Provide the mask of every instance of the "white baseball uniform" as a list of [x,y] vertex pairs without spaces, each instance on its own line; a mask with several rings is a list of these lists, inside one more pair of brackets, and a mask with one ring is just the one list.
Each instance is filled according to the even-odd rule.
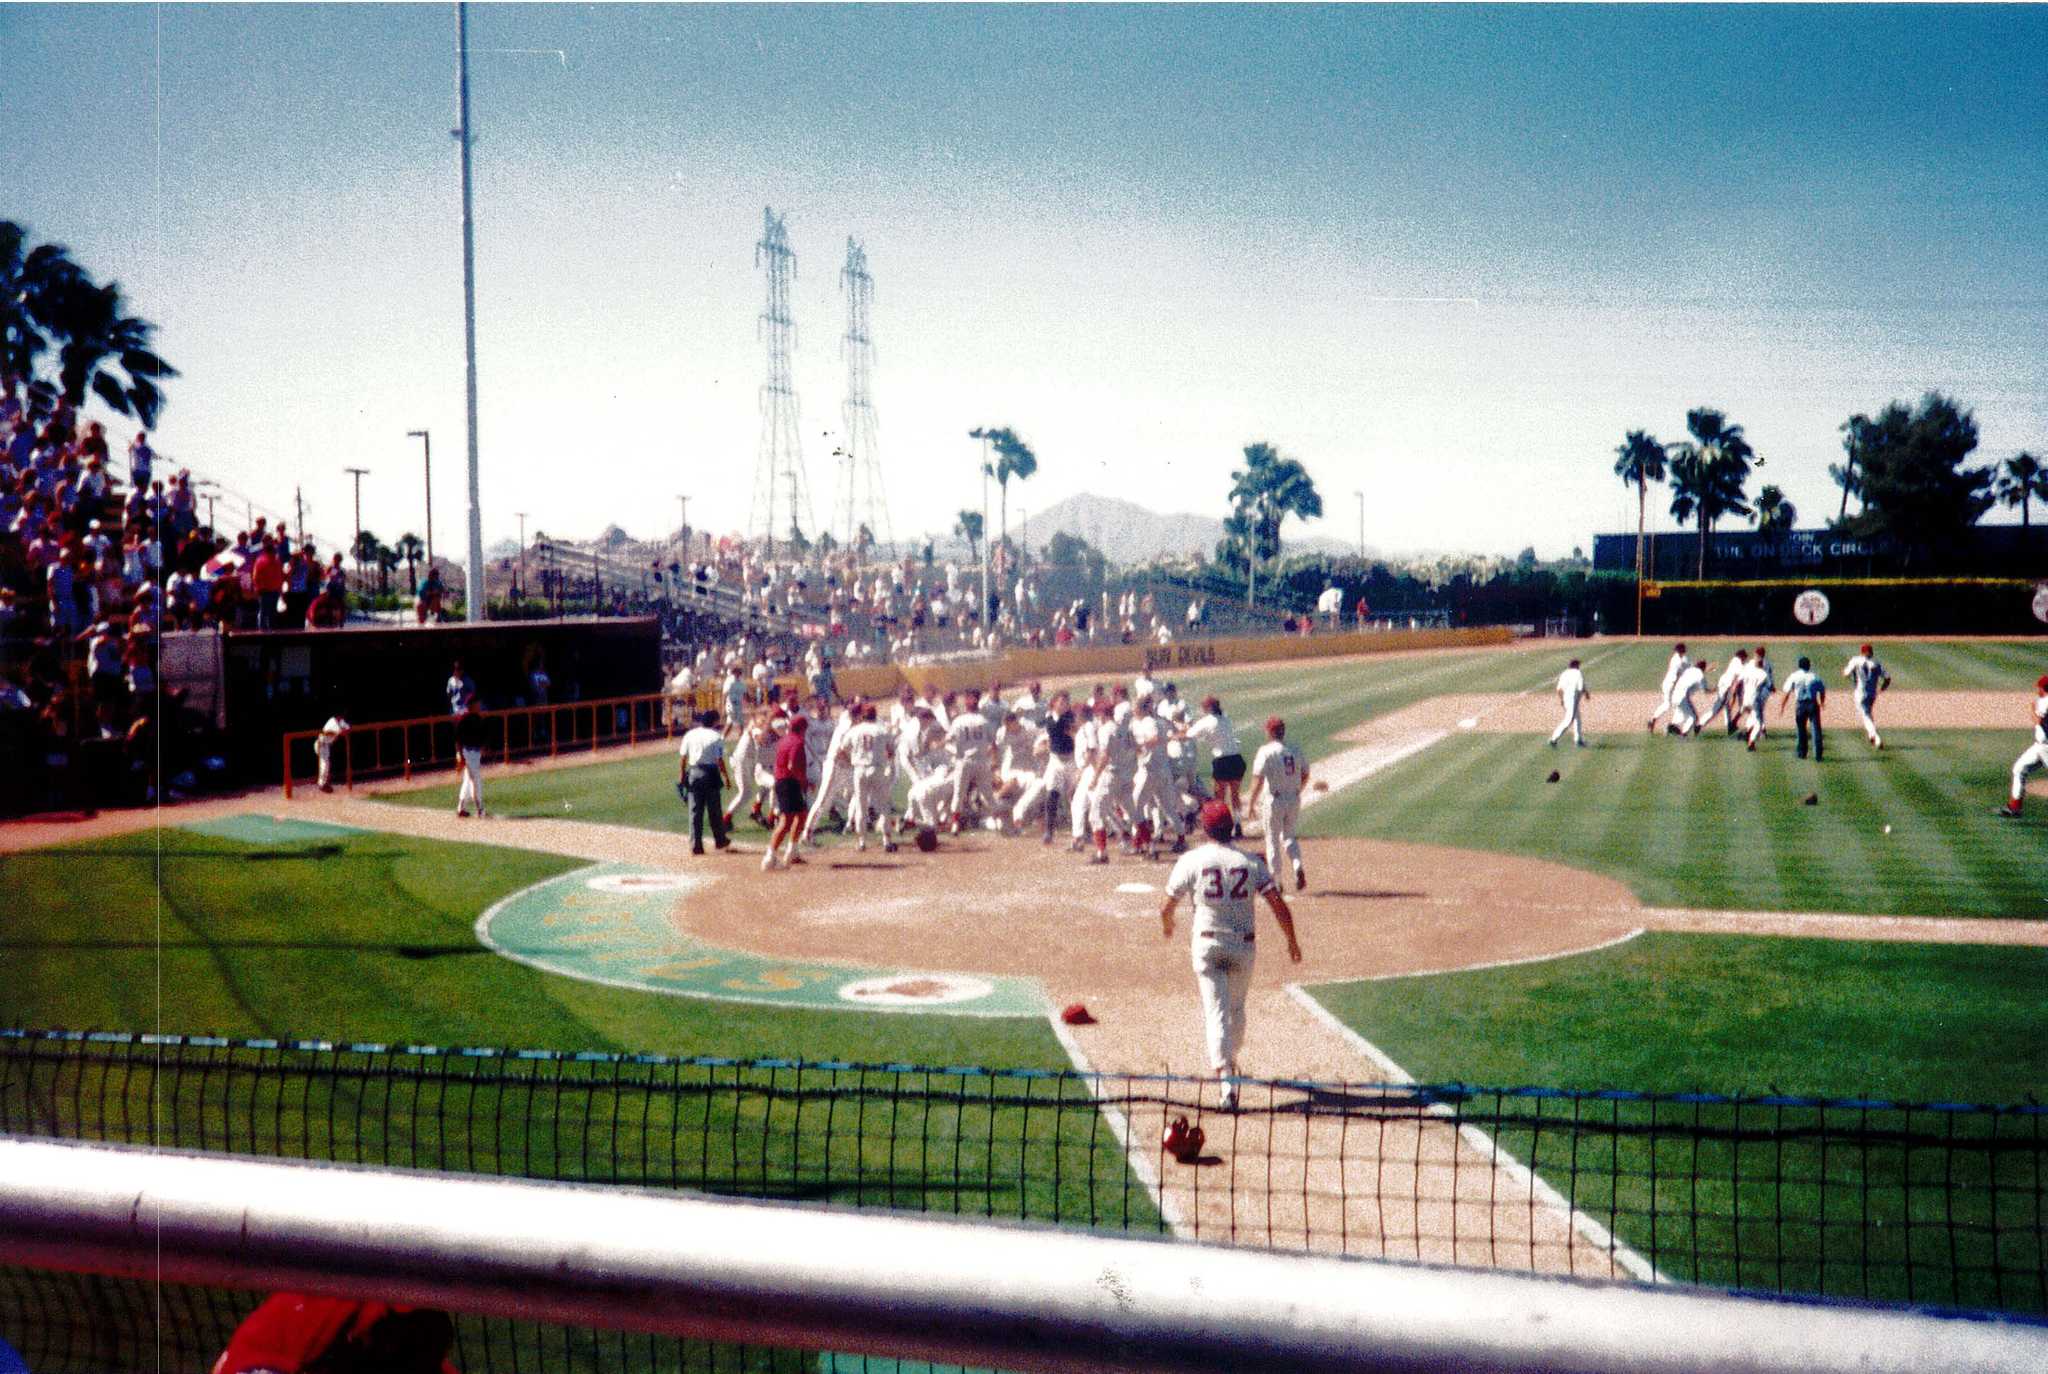
[[1671,725],[1681,735],[1696,734],[1700,726],[1700,720],[1693,699],[1695,695],[1705,689],[1705,672],[1695,664],[1682,670],[1673,687],[1671,694]]
[[1133,786],[1132,803],[1133,815],[1151,824],[1151,833],[1155,841],[1170,835],[1176,837],[1180,834],[1178,791],[1172,780],[1170,761],[1165,750],[1169,727],[1155,715],[1139,714],[1134,717],[1131,726],[1138,759]]
[[1847,662],[1842,675],[1852,681],[1854,699],[1859,720],[1872,746],[1881,747],[1882,741],[1873,719],[1874,706],[1881,686],[1890,679],[1881,662],[1874,657],[1859,653]]
[[1746,736],[1752,745],[1765,734],[1765,709],[1776,686],[1774,671],[1767,658],[1760,655],[1751,660],[1744,676],[1744,707],[1750,717]]
[[2033,744],[2015,762],[2012,769],[2011,800],[2016,809],[2023,798],[2026,777],[2037,767],[2048,766],[2048,692],[2038,692],[2032,704],[2034,716]]
[[1133,796],[1137,764],[1137,748],[1129,723],[1112,719],[1108,723],[1098,722],[1096,734],[1097,772],[1089,800],[1090,825],[1098,833],[1113,831],[1124,837],[1132,833],[1126,806]]
[[1727,733],[1732,736],[1737,732],[1736,719],[1740,710],[1743,675],[1747,660],[1731,657],[1717,682],[1714,697],[1709,710],[1699,723],[1702,730],[1719,715],[1725,719]]
[[890,731],[878,721],[864,721],[849,729],[841,749],[850,765],[852,820],[859,847],[864,848],[871,815],[878,819],[883,836],[887,839],[892,787]]
[[[810,761],[811,775],[816,781],[816,792],[802,830],[802,838],[810,841],[819,818],[828,816],[833,809],[844,810],[851,798],[851,770],[841,765],[842,747],[854,726],[852,710],[847,707],[839,713],[824,747],[816,752],[818,757]],[[808,750],[810,735],[822,734],[814,720],[806,741]]]
[[1565,714],[1549,739],[1549,743],[1554,746],[1568,728],[1572,733],[1575,745],[1584,746],[1581,722],[1581,705],[1587,689],[1582,670],[1576,667],[1568,667],[1560,673],[1556,686]]
[[1225,844],[1205,842],[1179,857],[1168,878],[1165,891],[1174,898],[1193,898],[1191,963],[1196,977],[1204,1015],[1205,1044],[1211,1069],[1217,1073],[1234,1072],[1246,1029],[1245,1010],[1255,964],[1255,900],[1277,887],[1266,863]]
[[1097,776],[1096,757],[1102,723],[1091,715],[1084,715],[1075,727],[1074,772],[1072,780],[1071,832],[1077,847],[1090,830],[1090,804]]
[[1302,878],[1302,854],[1297,833],[1301,787],[1307,771],[1300,754],[1283,740],[1269,740],[1253,759],[1252,775],[1263,782],[1264,791],[1261,800],[1261,818],[1265,833],[1266,863],[1271,870],[1279,871],[1283,854],[1294,868],[1298,885]]
[[953,819],[957,824],[970,814],[983,814],[989,805],[993,780],[992,753],[993,734],[988,720],[977,711],[965,710],[955,717],[947,728],[946,738],[955,755],[954,784],[951,801]]
[[333,746],[350,728],[349,723],[338,714],[327,721],[313,743],[318,763],[317,785],[324,789],[331,786],[331,757]]
[[1672,693],[1679,678],[1689,664],[1689,660],[1683,652],[1673,652],[1661,684],[1657,703],[1648,719],[1649,725],[1654,726],[1659,718],[1669,712],[1672,706]]

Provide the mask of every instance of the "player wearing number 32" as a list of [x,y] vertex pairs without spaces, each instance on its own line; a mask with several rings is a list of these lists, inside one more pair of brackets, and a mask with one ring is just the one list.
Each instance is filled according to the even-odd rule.
[[1161,919],[1164,936],[1173,938],[1176,910],[1183,897],[1193,897],[1192,960],[1204,1013],[1207,1055],[1212,1072],[1222,1081],[1222,1105],[1226,1111],[1237,1107],[1238,1054],[1245,1034],[1246,1006],[1254,966],[1255,898],[1264,897],[1284,935],[1290,960],[1299,964],[1302,958],[1289,907],[1264,862],[1227,844],[1234,823],[1228,804],[1213,800],[1202,807],[1198,821],[1209,841],[1181,855],[1168,878]]

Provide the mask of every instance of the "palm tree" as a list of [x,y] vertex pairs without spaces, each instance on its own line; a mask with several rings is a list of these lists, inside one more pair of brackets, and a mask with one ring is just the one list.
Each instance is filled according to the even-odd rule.
[[980,512],[963,509],[959,513],[953,532],[964,538],[970,545],[970,562],[978,562],[978,547],[984,531],[983,518]]
[[59,380],[66,398],[75,406],[82,406],[89,391],[122,416],[134,415],[145,429],[154,429],[164,398],[158,383],[179,374],[147,346],[156,326],[138,317],[123,314],[124,304],[118,283],[95,287],[81,276],[55,291],[47,321],[53,333],[65,339],[59,350]]
[[1782,490],[1774,484],[1766,484],[1761,489],[1754,504],[1752,519],[1760,533],[1775,536],[1793,528],[1797,519],[1797,507],[1784,498]]
[[408,579],[413,594],[418,595],[419,583],[416,568],[417,561],[425,552],[422,540],[415,534],[409,532],[400,536],[395,547],[397,552],[407,565]]
[[970,437],[983,440],[994,449],[996,456],[993,463],[984,463],[986,473],[998,481],[1000,493],[1000,514],[999,534],[1003,544],[1007,545],[1007,483],[1012,476],[1025,481],[1035,474],[1037,463],[1034,452],[1007,427],[985,427],[971,430]]
[[1637,618],[1637,634],[1641,633],[1641,589],[1645,572],[1646,502],[1647,482],[1665,480],[1667,455],[1663,446],[1645,431],[1633,430],[1626,435],[1623,444],[1617,447],[1614,471],[1626,485],[1636,485],[1639,498],[1639,524],[1636,551],[1636,579],[1638,587]]
[[12,221],[0,221],[0,370],[26,380],[32,376],[37,356],[50,345],[46,316],[55,293],[84,276],[63,246],[47,244],[29,248],[26,228]]
[[2030,452],[2022,451],[2004,461],[1996,489],[1997,500],[2009,507],[2016,506],[2021,510],[2023,530],[2030,527],[2030,506],[2033,499],[2048,501],[2048,466]]
[[1286,517],[1317,518],[1323,514],[1322,501],[1303,465],[1297,460],[1282,457],[1270,444],[1260,441],[1243,448],[1245,467],[1234,472],[1230,497],[1238,523],[1232,531],[1244,542],[1248,565],[1247,605],[1255,604],[1256,572],[1259,561],[1277,556],[1281,548],[1280,531]]
[[351,551],[357,566],[359,574],[377,561],[377,552],[382,546],[374,533],[367,529],[359,531]]
[[390,546],[380,544],[375,551],[375,558],[379,572],[379,595],[388,593],[389,574],[395,570],[401,560],[398,552]]
[[1730,425],[1721,411],[1701,407],[1687,412],[1687,426],[1694,439],[1671,447],[1669,469],[1673,490],[1670,512],[1682,523],[1696,520],[1699,530],[1698,576],[1704,581],[1708,541],[1713,525],[1730,514],[1748,515],[1751,511],[1746,492],[1746,482],[1752,466],[1763,466],[1738,425]]

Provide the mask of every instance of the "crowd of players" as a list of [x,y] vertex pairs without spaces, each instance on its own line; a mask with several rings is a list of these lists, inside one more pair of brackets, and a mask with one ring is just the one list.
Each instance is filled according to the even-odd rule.
[[[1691,660],[1683,642],[1676,644],[1664,676],[1657,701],[1645,724],[1653,734],[1663,719],[1667,734],[1694,738],[1718,717],[1724,720],[1728,737],[1742,736],[1751,752],[1766,733],[1766,714],[1774,693],[1778,694],[1780,716],[1792,709],[1797,730],[1797,757],[1806,758],[1810,747],[1816,762],[1825,757],[1822,712],[1827,690],[1808,657],[1800,657],[1781,690],[1766,646],[1736,650],[1712,689],[1706,686],[1712,664],[1706,659]],[[1883,749],[1883,741],[1873,717],[1878,693],[1889,688],[1892,680],[1870,644],[1863,644],[1842,670],[1850,681],[1860,723],[1872,748]],[[1711,698],[1703,715],[1694,699],[1711,690]]]
[[[1141,676],[1128,685],[1097,685],[1084,697],[1031,684],[1016,694],[902,690],[894,700],[834,699],[828,691],[750,708],[746,681],[729,671],[723,690],[725,712],[710,712],[684,740],[682,788],[700,813],[714,794],[722,801],[718,815],[693,818],[693,846],[700,853],[707,823],[719,843],[742,814],[771,829],[763,869],[802,863],[802,847],[837,825],[864,851],[871,837],[892,852],[906,833],[928,848],[940,833],[978,828],[1053,844],[1062,836],[1092,863],[1109,864],[1112,840],[1123,854],[1150,860],[1185,850],[1202,805],[1213,798],[1228,806],[1235,828],[1254,815],[1263,825],[1268,861],[1274,873],[1291,872],[1298,891],[1307,884],[1296,828],[1309,770],[1278,716],[1265,721],[1267,740],[1247,766],[1235,727],[1215,696],[1193,709],[1173,685]],[[1206,780],[1197,767],[1203,748],[1211,758]]]

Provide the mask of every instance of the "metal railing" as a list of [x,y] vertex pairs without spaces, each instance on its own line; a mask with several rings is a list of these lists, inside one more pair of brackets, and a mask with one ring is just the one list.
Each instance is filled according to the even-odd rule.
[[[776,1351],[817,1351],[1055,1371],[1670,1371],[2037,1371],[2048,1366],[2048,1327],[2016,1321],[1266,1253],[1027,1229],[504,1180],[442,1177],[0,1139],[0,1232],[12,1263],[173,1284],[316,1292],[541,1322],[766,1346],[733,1354],[729,1367],[792,1367]],[[593,1341],[594,1360],[540,1361],[542,1368],[601,1365],[607,1349]],[[635,1367],[671,1365],[650,1347]],[[640,1357],[641,1345],[620,1339],[620,1353]]]
[[[559,757],[563,752],[594,752],[604,747],[674,737],[688,729],[688,713],[718,706],[715,689],[699,687],[687,704],[665,692],[486,711],[482,716],[495,737],[485,750],[486,761]],[[416,772],[452,768],[456,764],[455,716],[436,715],[391,721],[356,723],[334,745],[333,768],[338,784],[351,791],[356,780],[398,776],[409,781]],[[290,800],[298,781],[314,773],[317,730],[285,732],[280,740],[283,795]]]

